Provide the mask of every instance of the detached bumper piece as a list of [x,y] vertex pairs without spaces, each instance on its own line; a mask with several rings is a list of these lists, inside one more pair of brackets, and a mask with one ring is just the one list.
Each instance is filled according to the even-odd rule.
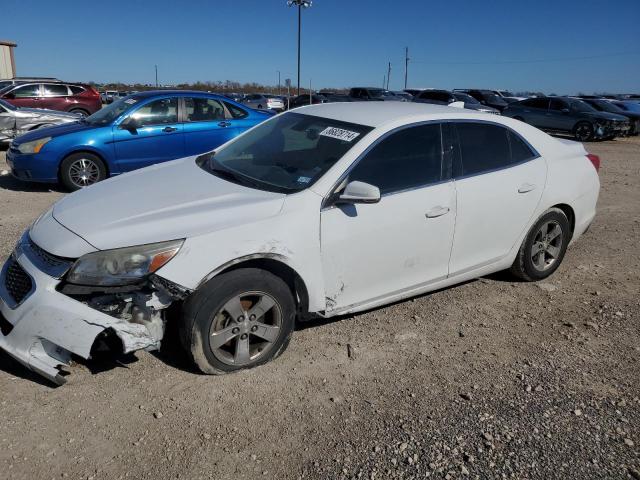
[[[97,337],[104,337],[103,332],[113,333],[121,340],[123,354],[142,349],[153,350],[159,348],[164,331],[164,323],[160,312],[175,299],[162,293],[143,294],[138,292],[130,293],[124,300],[122,295],[101,295],[98,303],[91,298],[77,299],[58,291],[62,278],[72,265],[72,261],[53,256],[38,247],[25,234],[0,272],[0,347],[23,365],[59,385],[65,383],[64,367],[69,365],[72,353],[88,360]],[[130,314],[124,315],[119,305],[128,305]]]

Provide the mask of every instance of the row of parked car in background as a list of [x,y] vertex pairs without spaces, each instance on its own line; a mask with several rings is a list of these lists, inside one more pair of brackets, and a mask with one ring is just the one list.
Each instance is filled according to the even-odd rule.
[[579,141],[613,138],[617,136],[636,135],[640,132],[640,95],[598,97],[536,96],[531,98],[519,97],[507,91],[475,89],[411,89],[395,91],[371,87],[355,87],[346,92],[323,90],[291,97],[266,93],[217,93],[181,90],[127,91],[98,91],[91,85],[63,81],[53,78],[20,78],[0,82],[0,142],[11,143],[7,155],[7,161],[13,175],[21,180],[62,184],[69,190],[81,189],[108,177],[157,163],[212,150],[276,113],[312,104],[340,102],[408,102],[454,106],[491,114],[511,117],[552,133],[573,135]]

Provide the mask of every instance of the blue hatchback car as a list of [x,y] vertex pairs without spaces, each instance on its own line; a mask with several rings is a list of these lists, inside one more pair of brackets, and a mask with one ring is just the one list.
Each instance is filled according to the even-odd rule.
[[222,96],[194,91],[150,91],[133,94],[109,105],[90,116],[77,122],[35,130],[19,137],[12,142],[6,158],[13,175],[22,180],[38,182],[60,182],[70,190],[77,190],[109,177],[161,162],[210,151],[271,116],[271,112],[253,110]]

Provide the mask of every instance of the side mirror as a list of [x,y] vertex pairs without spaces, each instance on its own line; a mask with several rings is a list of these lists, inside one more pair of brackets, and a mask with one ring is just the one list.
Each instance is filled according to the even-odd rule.
[[347,184],[345,188],[336,201],[336,203],[376,203],[380,201],[381,196],[379,188],[364,182],[356,181],[352,181]]

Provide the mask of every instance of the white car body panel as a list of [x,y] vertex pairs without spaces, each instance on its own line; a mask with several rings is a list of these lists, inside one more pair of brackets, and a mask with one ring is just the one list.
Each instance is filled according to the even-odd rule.
[[[269,259],[287,265],[300,279],[308,297],[307,312],[330,316],[364,310],[491,273],[510,266],[528,230],[544,211],[555,205],[568,205],[575,214],[574,242],[594,219],[599,187],[598,177],[581,144],[561,142],[533,127],[513,119],[456,108],[406,102],[365,102],[315,105],[296,109],[296,114],[307,114],[374,127],[309,188],[288,196],[233,184],[201,169],[192,156],[115,177],[65,197],[33,224],[29,234],[36,245],[54,255],[73,259],[94,251],[179,239],[186,239],[178,254],[155,274],[189,292],[232,265],[257,259]],[[473,177],[457,179],[383,196],[379,203],[342,206],[323,205],[349,167],[378,139],[399,127],[419,122],[473,120],[508,126],[527,140],[540,155],[535,160]],[[127,331],[127,325],[56,290],[60,282],[39,271],[27,256],[20,254],[16,260],[35,279],[36,289],[21,305],[10,308],[0,293],[0,309],[14,330],[0,339],[0,346],[27,366],[58,382],[57,367],[71,352],[86,357],[98,332],[114,329],[131,349],[152,347],[155,338],[140,324]],[[521,186],[535,186],[519,194]]]

